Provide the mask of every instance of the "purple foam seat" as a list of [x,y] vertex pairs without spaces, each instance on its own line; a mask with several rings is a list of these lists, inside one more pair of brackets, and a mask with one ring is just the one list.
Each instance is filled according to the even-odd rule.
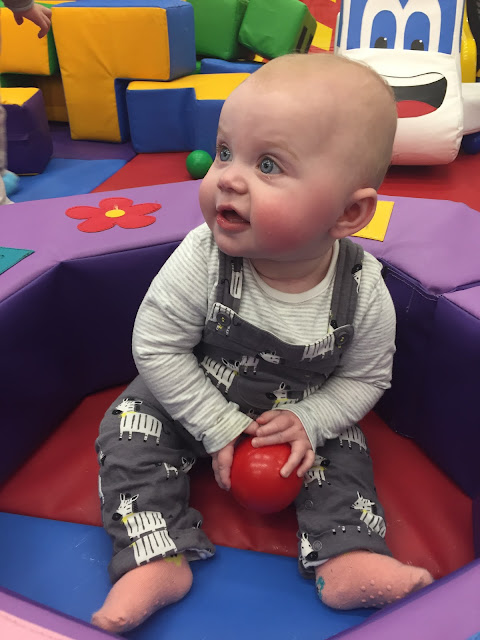
[[42,92],[35,88],[2,88],[2,101],[7,113],[7,140],[8,168],[16,174],[38,174],[44,170],[53,153],[53,144],[46,114],[44,101]]
[[480,386],[480,263],[478,259],[478,239],[480,235],[480,213],[462,204],[456,202],[395,197],[385,199],[396,202],[384,242],[360,239],[360,243],[386,265],[385,278],[393,298],[397,315],[397,353],[395,358],[392,388],[381,400],[378,410],[390,427],[402,434],[413,438],[432,459],[472,498],[480,494],[480,476],[476,471],[480,436],[477,393]]

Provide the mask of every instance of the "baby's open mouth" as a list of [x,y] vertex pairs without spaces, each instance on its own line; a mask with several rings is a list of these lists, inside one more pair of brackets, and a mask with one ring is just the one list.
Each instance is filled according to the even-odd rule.
[[229,222],[246,222],[236,211],[229,209],[221,211],[221,215]]

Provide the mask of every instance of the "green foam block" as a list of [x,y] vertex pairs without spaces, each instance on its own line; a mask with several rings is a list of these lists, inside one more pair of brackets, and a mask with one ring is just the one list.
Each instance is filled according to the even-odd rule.
[[297,0],[250,0],[239,33],[239,41],[249,49],[269,59],[295,52],[304,53],[308,52],[316,30],[316,21],[305,4]]
[[235,60],[249,55],[238,42],[238,34],[247,8],[248,0],[189,0],[194,9],[196,53],[200,56],[220,58],[226,60]]

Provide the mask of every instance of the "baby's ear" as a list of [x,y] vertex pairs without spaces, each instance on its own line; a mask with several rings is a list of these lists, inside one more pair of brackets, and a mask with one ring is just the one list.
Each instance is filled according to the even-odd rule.
[[343,238],[352,235],[369,224],[375,214],[377,202],[377,193],[375,189],[371,188],[362,188],[353,193],[349,203],[343,213],[337,220],[335,224],[330,230],[330,235],[335,239]]

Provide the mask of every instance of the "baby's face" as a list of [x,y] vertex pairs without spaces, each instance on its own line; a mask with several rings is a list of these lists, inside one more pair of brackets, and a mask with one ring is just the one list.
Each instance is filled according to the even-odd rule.
[[333,241],[329,231],[344,210],[351,195],[347,175],[354,169],[346,166],[344,155],[339,152],[341,137],[334,127],[336,102],[327,94],[321,101],[321,113],[309,101],[306,92],[288,91],[248,81],[236,90],[225,103],[220,117],[216,158],[200,189],[200,204],[206,221],[220,249],[229,255],[255,259],[286,261],[306,260],[321,257],[328,251]]

